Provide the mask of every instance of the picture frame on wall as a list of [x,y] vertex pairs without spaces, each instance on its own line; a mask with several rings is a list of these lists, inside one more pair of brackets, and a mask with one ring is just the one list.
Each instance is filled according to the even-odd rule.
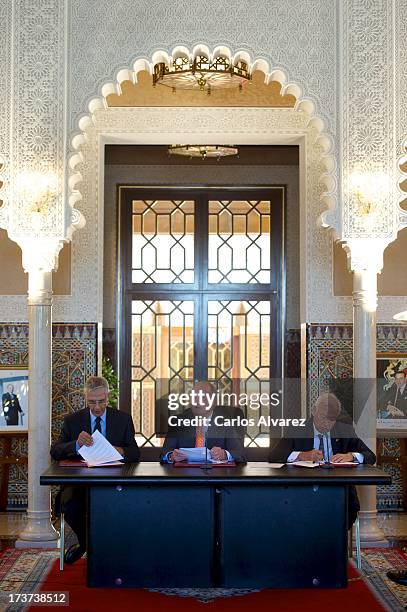
[[379,353],[376,360],[377,390],[377,425],[378,433],[389,435],[407,436],[407,353]]
[[1,401],[0,410],[0,433],[8,433],[28,431],[28,370],[23,367],[8,367],[0,366],[0,397]]

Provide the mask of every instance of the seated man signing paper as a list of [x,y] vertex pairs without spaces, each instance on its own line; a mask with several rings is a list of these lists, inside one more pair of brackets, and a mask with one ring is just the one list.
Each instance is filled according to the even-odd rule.
[[[81,446],[89,447],[93,445],[92,434],[97,431],[109,441],[123,458],[125,462],[135,462],[139,460],[140,453],[134,437],[135,433],[132,419],[130,414],[108,407],[109,388],[106,380],[102,377],[91,377],[86,380],[85,391],[86,408],[66,416],[64,420],[60,437],[51,447],[51,457],[57,461],[67,459],[82,459],[78,452]],[[86,549],[86,489],[82,487],[72,487],[68,486],[61,489],[57,499],[65,514],[65,518],[67,522],[78,537],[78,545],[71,546],[65,553],[65,563],[72,563],[81,557]]]
[[[306,423],[301,437],[289,437],[280,439],[270,451],[269,462],[284,462],[305,461],[318,462],[329,461],[333,463],[357,462],[373,465],[376,460],[376,456],[356,434],[352,426],[340,418],[341,405],[337,397],[331,393],[323,393],[318,398],[311,412],[311,417]],[[360,507],[355,487],[351,486],[349,490],[349,525],[353,525]]]
[[232,418],[237,423],[244,416],[240,408],[212,406],[215,395],[214,387],[208,381],[202,381],[195,384],[191,396],[191,405],[179,417],[169,414],[169,418],[177,421],[177,425],[171,425],[166,436],[160,459],[162,463],[169,463],[187,461],[188,455],[180,449],[185,448],[208,448],[208,460],[223,461],[234,461],[238,463],[245,463],[246,459],[244,451],[244,432],[242,428],[231,423]]

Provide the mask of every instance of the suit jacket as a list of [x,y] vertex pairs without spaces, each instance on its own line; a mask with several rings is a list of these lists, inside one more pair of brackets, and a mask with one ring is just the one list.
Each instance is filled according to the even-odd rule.
[[[140,456],[140,452],[134,438],[135,432],[131,414],[108,407],[106,409],[106,439],[114,446],[122,447],[124,450],[124,462],[137,462]],[[76,451],[76,441],[81,431],[91,432],[90,410],[87,408],[65,416],[60,437],[57,441],[52,444],[50,453],[52,458],[57,461],[65,459],[73,459],[78,458]]]
[[[332,449],[333,454],[341,453],[356,452],[361,453],[364,457],[364,463],[372,465],[376,462],[376,456],[366,445],[363,441],[358,438],[351,424],[338,421],[332,429],[330,433]],[[268,461],[275,462],[285,462],[292,451],[308,451],[313,449],[314,439],[314,434],[313,421],[311,417],[306,423],[304,428],[304,432],[301,437],[288,437],[279,439],[272,449],[271,447]]]
[[402,393],[398,392],[396,384],[393,384],[387,391],[383,397],[382,406],[382,410],[386,411],[387,404],[389,403],[399,409],[403,411],[404,416],[398,416],[389,415],[388,419],[389,418],[407,418],[407,383],[405,386]]
[[2,406],[4,414],[4,417],[8,425],[18,425],[18,415],[23,412],[20,405],[18,398],[16,394],[10,394],[8,392],[2,395]]
[[[237,426],[220,426],[215,425],[214,420],[216,416],[222,416],[225,418],[243,418],[243,413],[240,408],[228,407],[215,407],[212,414],[211,422],[206,433],[206,444],[208,449],[215,447],[219,447],[230,452],[233,456],[235,462],[244,464],[247,460],[244,450],[244,442],[245,428]],[[161,463],[167,453],[181,447],[190,448],[195,446],[195,438],[196,428],[192,426],[187,426],[183,427],[173,427],[168,430],[164,443],[160,457]],[[179,418],[186,419],[193,418],[193,413],[190,407],[182,413]]]

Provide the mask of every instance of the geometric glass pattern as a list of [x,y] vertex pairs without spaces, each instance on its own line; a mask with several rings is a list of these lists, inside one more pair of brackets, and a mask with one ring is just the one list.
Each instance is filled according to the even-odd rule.
[[208,305],[208,378],[212,380],[221,378],[238,379],[270,379],[270,301],[217,301],[209,300]]
[[[268,393],[270,389],[270,301],[240,301],[236,300],[218,301],[210,300],[208,304],[208,379],[216,383],[219,390],[228,393],[238,394],[247,393],[255,394]],[[268,446],[269,442],[268,427],[256,425],[247,427],[246,446]],[[259,406],[254,409],[248,405],[245,410],[247,418],[253,418],[257,424],[260,415],[267,415],[269,409],[263,406]]]
[[208,254],[209,259],[208,274],[208,283],[270,283],[270,250],[271,202],[266,200],[234,200],[230,201],[218,200],[209,200],[209,221]]
[[133,233],[132,246],[132,283],[194,283],[194,201],[188,200],[133,200],[132,229]]
[[[218,391],[226,393],[267,394],[282,374],[283,274],[284,270],[283,241],[285,189],[280,185],[250,189],[208,187],[174,188],[125,186],[119,188],[120,231],[119,236],[120,258],[119,272],[121,321],[119,351],[120,409],[131,410],[140,446],[161,446],[163,433],[162,420],[168,393],[188,393],[194,380],[214,380]],[[258,426],[258,415],[267,416],[270,406],[240,405],[247,417],[255,420],[257,426],[247,428],[246,446],[267,446],[270,434],[265,425]]]
[[194,350],[194,301],[171,301],[133,300],[132,305],[131,410],[136,430],[136,439],[142,445],[156,445],[155,400],[163,395],[162,382],[166,384],[165,392],[182,393],[186,383],[193,380]]

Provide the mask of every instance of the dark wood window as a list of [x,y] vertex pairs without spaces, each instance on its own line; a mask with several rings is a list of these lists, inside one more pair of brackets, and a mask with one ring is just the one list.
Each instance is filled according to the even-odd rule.
[[[183,388],[186,382],[201,379],[229,381],[231,385],[257,384],[259,391],[263,382],[282,377],[282,339],[284,323],[284,222],[285,186],[250,189],[205,188],[199,189],[140,188],[132,186],[118,186],[119,212],[119,348],[120,409],[132,412],[140,445],[159,446],[162,440],[156,434],[154,404],[160,396],[158,381],[170,381],[170,390]],[[267,434],[257,427],[248,430],[247,446],[258,447],[268,444]]]

